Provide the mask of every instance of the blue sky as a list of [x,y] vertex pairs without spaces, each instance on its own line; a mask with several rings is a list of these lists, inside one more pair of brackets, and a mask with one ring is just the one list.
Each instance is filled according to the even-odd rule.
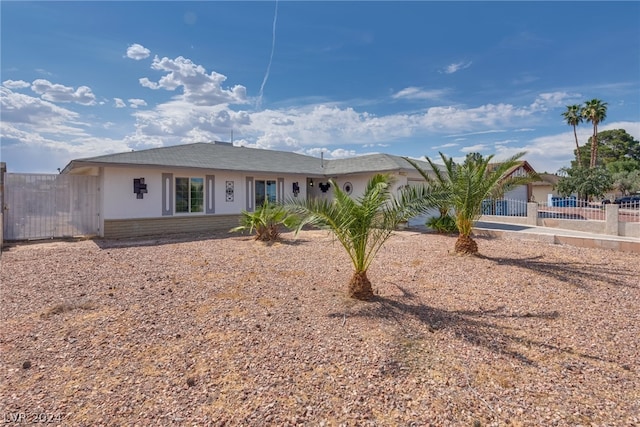
[[[469,152],[493,154],[499,159],[523,150],[535,170],[553,172],[570,163],[575,145],[572,129],[561,116],[567,105],[598,98],[608,103],[607,119],[598,129],[622,128],[640,140],[640,2],[304,2],[284,1],[238,2],[47,2],[1,1],[1,157],[10,172],[54,173],[73,159],[111,153],[195,142],[222,140],[245,146],[292,151],[331,159],[378,152],[421,158],[439,158],[439,151],[460,160]],[[578,126],[579,144],[584,144],[593,131],[590,123]]]

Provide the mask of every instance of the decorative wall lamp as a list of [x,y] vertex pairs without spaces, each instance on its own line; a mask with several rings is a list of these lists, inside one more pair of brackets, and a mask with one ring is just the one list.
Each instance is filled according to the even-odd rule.
[[294,197],[297,197],[300,191],[299,183],[297,182],[293,182],[292,189]]
[[138,179],[133,179],[133,191],[136,195],[137,200],[138,199],[143,199],[143,194],[147,193],[148,192],[147,188],[147,184],[145,184],[145,179],[143,178],[136,178]]

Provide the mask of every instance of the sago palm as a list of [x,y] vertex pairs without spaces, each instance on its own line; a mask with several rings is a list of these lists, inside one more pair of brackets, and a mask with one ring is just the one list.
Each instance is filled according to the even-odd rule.
[[280,233],[280,226],[284,226],[288,228],[293,228],[297,225],[295,216],[289,214],[283,205],[271,203],[267,200],[260,206],[258,206],[254,212],[242,211],[238,226],[231,229],[230,232],[244,232],[255,233],[255,240],[273,242],[279,239]]
[[425,190],[418,188],[406,188],[396,197],[390,192],[394,182],[392,176],[385,174],[377,174],[369,180],[362,196],[353,199],[331,180],[334,191],[333,200],[314,198],[306,200],[290,200],[287,207],[302,217],[304,223],[330,230],[346,251],[354,267],[354,273],[349,284],[349,297],[366,300],[373,298],[373,290],[367,272],[378,251],[389,238],[400,223],[422,212],[422,202]]
[[582,167],[582,163],[580,153],[579,145],[576,128],[579,124],[583,122],[582,110],[580,105],[568,105],[566,111],[562,113],[566,123],[573,127],[573,131],[575,140],[576,148],[576,158],[578,167]]
[[[505,161],[492,165],[493,154],[487,157],[479,156],[468,156],[466,161],[462,164],[456,164],[453,160],[440,153],[444,166],[444,171],[438,180],[439,190],[430,195],[432,200],[441,201],[446,200],[455,211],[455,220],[459,233],[455,246],[455,253],[474,254],[478,252],[478,245],[471,236],[473,226],[482,214],[482,202],[487,199],[500,197],[505,192],[520,185],[530,182],[533,177],[505,177],[506,172],[520,163],[519,159],[525,154],[523,153],[516,154]],[[427,157],[427,160],[435,171],[436,166],[432,160]],[[414,166],[424,176],[425,172],[415,165]]]
[[582,115],[584,119],[593,124],[593,134],[591,144],[590,168],[595,168],[597,164],[598,148],[598,124],[602,122],[606,119],[607,107],[608,104],[598,99],[593,99],[586,102],[582,110]]

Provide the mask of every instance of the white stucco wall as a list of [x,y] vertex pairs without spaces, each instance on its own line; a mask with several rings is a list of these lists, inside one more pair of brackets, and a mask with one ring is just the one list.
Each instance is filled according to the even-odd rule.
[[[168,169],[113,167],[104,167],[102,181],[102,218],[107,220],[114,219],[127,219],[154,218],[162,216],[162,173],[172,173],[175,185],[175,177],[200,177],[205,179],[207,175],[213,175],[215,179],[214,203],[215,207],[215,214],[237,214],[246,209],[247,191],[253,192],[256,180],[273,180],[277,182],[279,178],[285,178],[282,187],[277,189],[278,193],[282,192],[284,201],[293,196],[293,182],[298,182],[300,189],[299,197],[306,197],[306,176],[302,175],[295,176],[291,175],[287,176],[256,173],[247,173],[185,169]],[[137,199],[133,189],[133,180],[137,178],[144,178],[148,192],[144,194],[143,199]],[[233,181],[234,192],[233,201],[227,201],[226,194],[226,181]],[[252,177],[254,186],[247,188],[247,177]],[[210,194],[205,190],[205,207],[209,202]],[[177,214],[173,215],[203,215],[205,214]],[[174,205],[171,210],[176,210]]]
[[[124,168],[104,167],[103,172],[103,185],[101,189],[103,200],[103,219],[143,218],[148,217],[160,216],[162,203],[161,184],[161,170],[142,170],[130,168]],[[133,181],[137,178],[144,178],[147,185],[148,193],[143,195],[144,199],[137,199],[133,189]]]

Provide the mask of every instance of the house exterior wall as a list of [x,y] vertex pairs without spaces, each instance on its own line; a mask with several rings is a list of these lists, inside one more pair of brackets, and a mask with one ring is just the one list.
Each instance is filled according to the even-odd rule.
[[549,184],[550,185],[536,185],[532,186],[532,193],[533,201],[546,203],[548,199],[548,195],[551,194],[555,196],[557,195],[557,192],[553,189],[553,185]]
[[[330,181],[328,177],[276,174],[252,172],[236,172],[213,170],[167,168],[123,167],[111,166],[100,169],[101,187],[101,235],[106,238],[121,238],[185,232],[205,232],[215,230],[228,230],[237,225],[240,214],[245,210],[251,211],[255,209],[254,195],[256,181],[272,180],[277,182],[277,197],[279,201],[312,197],[333,198],[333,185],[324,192],[320,189]],[[176,177],[203,178],[205,183],[204,196],[204,213],[175,213],[175,181]],[[367,183],[374,173],[363,173],[333,177],[336,184],[343,190],[348,183],[351,188],[351,197],[359,197],[364,193]],[[400,188],[409,183],[423,182],[419,173],[394,172],[396,180],[392,191],[395,195]],[[134,179],[143,178],[148,190],[141,199],[134,192]],[[233,195],[228,198],[227,189],[232,184]],[[298,183],[299,193],[294,195],[294,183]],[[310,186],[310,178],[315,185]]]
[[[125,168],[116,168],[110,167],[103,169],[103,182],[102,186],[103,208],[102,215],[104,220],[132,218],[145,218],[159,216],[162,204],[161,179],[161,171],[156,170]],[[144,178],[149,192],[144,194],[142,199],[136,199],[137,195],[133,191],[133,179]]]
[[[299,175],[281,176],[276,174],[246,173],[184,169],[162,169],[115,167],[105,167],[102,176],[103,220],[155,218],[163,216],[163,207],[167,202],[167,197],[163,198],[163,192],[174,192],[175,177],[201,178],[214,177],[212,192],[205,186],[204,203],[207,211],[213,197],[212,214],[219,215],[231,215],[238,214],[247,209],[249,193],[252,199],[256,180],[273,180],[277,182],[278,199],[285,200],[293,196],[293,183],[298,182],[300,191],[297,197],[306,197],[305,176]],[[141,200],[133,191],[133,179],[144,178],[148,189]],[[205,213],[175,213],[175,200],[171,200],[170,216],[192,217],[207,214]],[[171,188],[167,190],[163,178],[171,177]],[[228,198],[227,191],[228,185],[233,187],[233,193]]]
[[238,225],[240,215],[201,215],[197,216],[180,216],[131,219],[113,219],[104,221],[104,237],[115,239],[159,235],[189,233],[210,233],[216,231],[227,231]]

